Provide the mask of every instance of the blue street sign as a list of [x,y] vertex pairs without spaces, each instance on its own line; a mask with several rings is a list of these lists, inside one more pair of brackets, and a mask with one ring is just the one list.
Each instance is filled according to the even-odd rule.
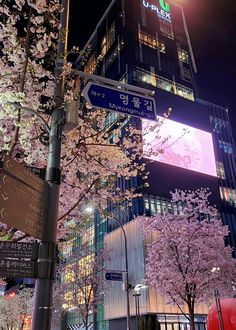
[[154,98],[133,92],[127,92],[120,89],[91,82],[88,82],[84,89],[82,93],[91,107],[102,108],[107,110],[121,113],[127,115],[134,116],[145,119],[152,120],[156,121],[156,107]]
[[123,277],[122,273],[114,272],[106,272],[105,276],[106,280],[117,281],[123,281]]

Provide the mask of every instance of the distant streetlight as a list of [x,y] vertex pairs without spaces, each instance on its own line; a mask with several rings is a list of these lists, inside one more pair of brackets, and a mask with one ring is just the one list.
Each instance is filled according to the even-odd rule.
[[135,299],[135,303],[136,319],[136,329],[139,330],[140,311],[140,308],[139,299],[141,295],[141,290],[142,288],[146,288],[146,285],[140,284],[138,284],[133,287],[134,292],[133,295]]

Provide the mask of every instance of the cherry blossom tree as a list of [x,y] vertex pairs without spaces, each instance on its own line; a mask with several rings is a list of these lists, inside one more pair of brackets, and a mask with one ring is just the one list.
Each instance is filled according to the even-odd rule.
[[109,257],[106,250],[100,250],[95,252],[91,246],[81,246],[83,247],[78,247],[76,253],[73,254],[66,258],[66,264],[65,260],[61,259],[61,263],[57,270],[58,278],[54,286],[54,295],[53,322],[56,328],[59,324],[55,325],[60,319],[63,310],[72,308],[77,312],[79,317],[80,317],[85,329],[87,330],[89,326],[89,315],[91,315],[97,311],[98,305],[101,300],[102,294],[108,289],[104,274],[104,262]]
[[[181,311],[190,321],[191,330],[194,330],[194,313],[195,305],[202,302],[207,302],[212,300],[214,289],[217,287],[220,291],[222,296],[230,296],[232,293],[232,284],[236,274],[235,267],[236,263],[232,256],[232,249],[224,245],[224,240],[228,233],[228,227],[222,224],[216,209],[209,204],[208,199],[210,193],[205,189],[200,189],[196,191],[184,191],[176,190],[172,195],[172,200],[175,212],[171,213],[167,211],[162,214],[151,217],[142,217],[143,229],[144,236],[147,240],[146,279],[149,285],[165,296],[169,297],[171,302],[177,305]],[[181,305],[186,304],[188,308],[188,315],[185,315]]]
[[23,329],[27,317],[31,315],[32,310],[32,306],[33,290],[28,288],[23,288],[25,289],[20,290],[18,294],[11,294],[3,296],[0,296],[0,329],[6,330],[15,329]]
[[[50,126],[50,110],[54,107],[53,99],[55,84],[54,68],[55,54],[59,31],[59,17],[61,10],[60,0],[14,0],[5,0],[0,9],[0,41],[1,47],[0,70],[0,158],[7,154],[16,159],[24,165],[41,168],[46,166],[48,150],[48,140],[47,126]],[[74,78],[71,64],[65,61],[62,75],[66,82],[64,101],[64,108],[66,112],[71,101],[76,102],[79,110],[77,127],[69,132],[64,132],[62,151],[62,176],[58,228],[58,239],[79,229],[83,218],[81,210],[88,201],[96,208],[100,205],[100,210],[106,209],[107,201],[110,200],[120,206],[124,201],[129,202],[139,195],[132,186],[121,190],[114,183],[121,177],[128,181],[132,177],[144,174],[145,170],[144,166],[140,160],[142,153],[142,142],[140,130],[128,124],[128,117],[121,115],[111,124],[108,119],[108,113],[103,110],[86,109],[86,104],[81,96],[80,85],[80,80]],[[14,237],[15,231],[1,223],[0,230],[1,238],[10,239]],[[65,31],[60,31],[60,38],[65,38]],[[81,56],[88,56],[73,48],[72,52],[79,52]]]

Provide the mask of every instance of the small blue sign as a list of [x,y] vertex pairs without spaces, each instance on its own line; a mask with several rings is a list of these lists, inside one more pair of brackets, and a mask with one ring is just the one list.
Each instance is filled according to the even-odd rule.
[[123,277],[122,273],[114,272],[107,272],[105,275],[106,280],[117,281],[123,281]]
[[155,101],[154,97],[144,96],[134,92],[128,92],[111,87],[94,83],[90,81],[85,87],[82,93],[90,105],[94,107],[101,108],[111,111],[118,112],[127,115],[134,116],[145,119],[152,120],[156,121],[156,108]]

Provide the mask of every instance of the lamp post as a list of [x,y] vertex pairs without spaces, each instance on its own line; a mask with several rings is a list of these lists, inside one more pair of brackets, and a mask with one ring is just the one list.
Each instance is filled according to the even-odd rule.
[[119,225],[122,231],[124,238],[125,257],[125,287],[126,295],[127,313],[127,325],[126,329],[129,330],[131,329],[130,324],[130,309],[129,294],[130,286],[129,281],[128,262],[127,243],[127,236],[123,225],[116,217],[112,216],[112,217]]
[[[223,319],[221,306],[220,299],[219,290],[216,288],[214,288],[214,293],[216,306],[218,318],[219,328],[220,330],[224,330],[224,324]],[[212,273],[217,272],[221,271],[219,267],[213,267],[211,271]]]
[[140,302],[141,290],[142,288],[146,288],[146,285],[142,284],[136,284],[133,288],[134,292],[133,295],[135,299],[135,303],[136,317],[136,329],[139,330],[140,311]]
[[64,8],[60,18],[61,27],[59,33],[57,56],[55,64],[55,81],[56,83],[54,95],[55,106],[52,112],[49,136],[49,149],[46,176],[46,181],[50,187],[48,207],[47,211],[46,236],[42,242],[40,242],[38,264],[38,271],[41,277],[36,279],[32,324],[32,330],[51,330],[52,303],[53,289],[56,246],[56,239],[59,198],[60,176],[61,147],[62,137],[62,131],[64,119],[64,94],[65,80],[61,73],[66,60],[67,36],[69,17],[69,0],[62,0],[62,7]]

